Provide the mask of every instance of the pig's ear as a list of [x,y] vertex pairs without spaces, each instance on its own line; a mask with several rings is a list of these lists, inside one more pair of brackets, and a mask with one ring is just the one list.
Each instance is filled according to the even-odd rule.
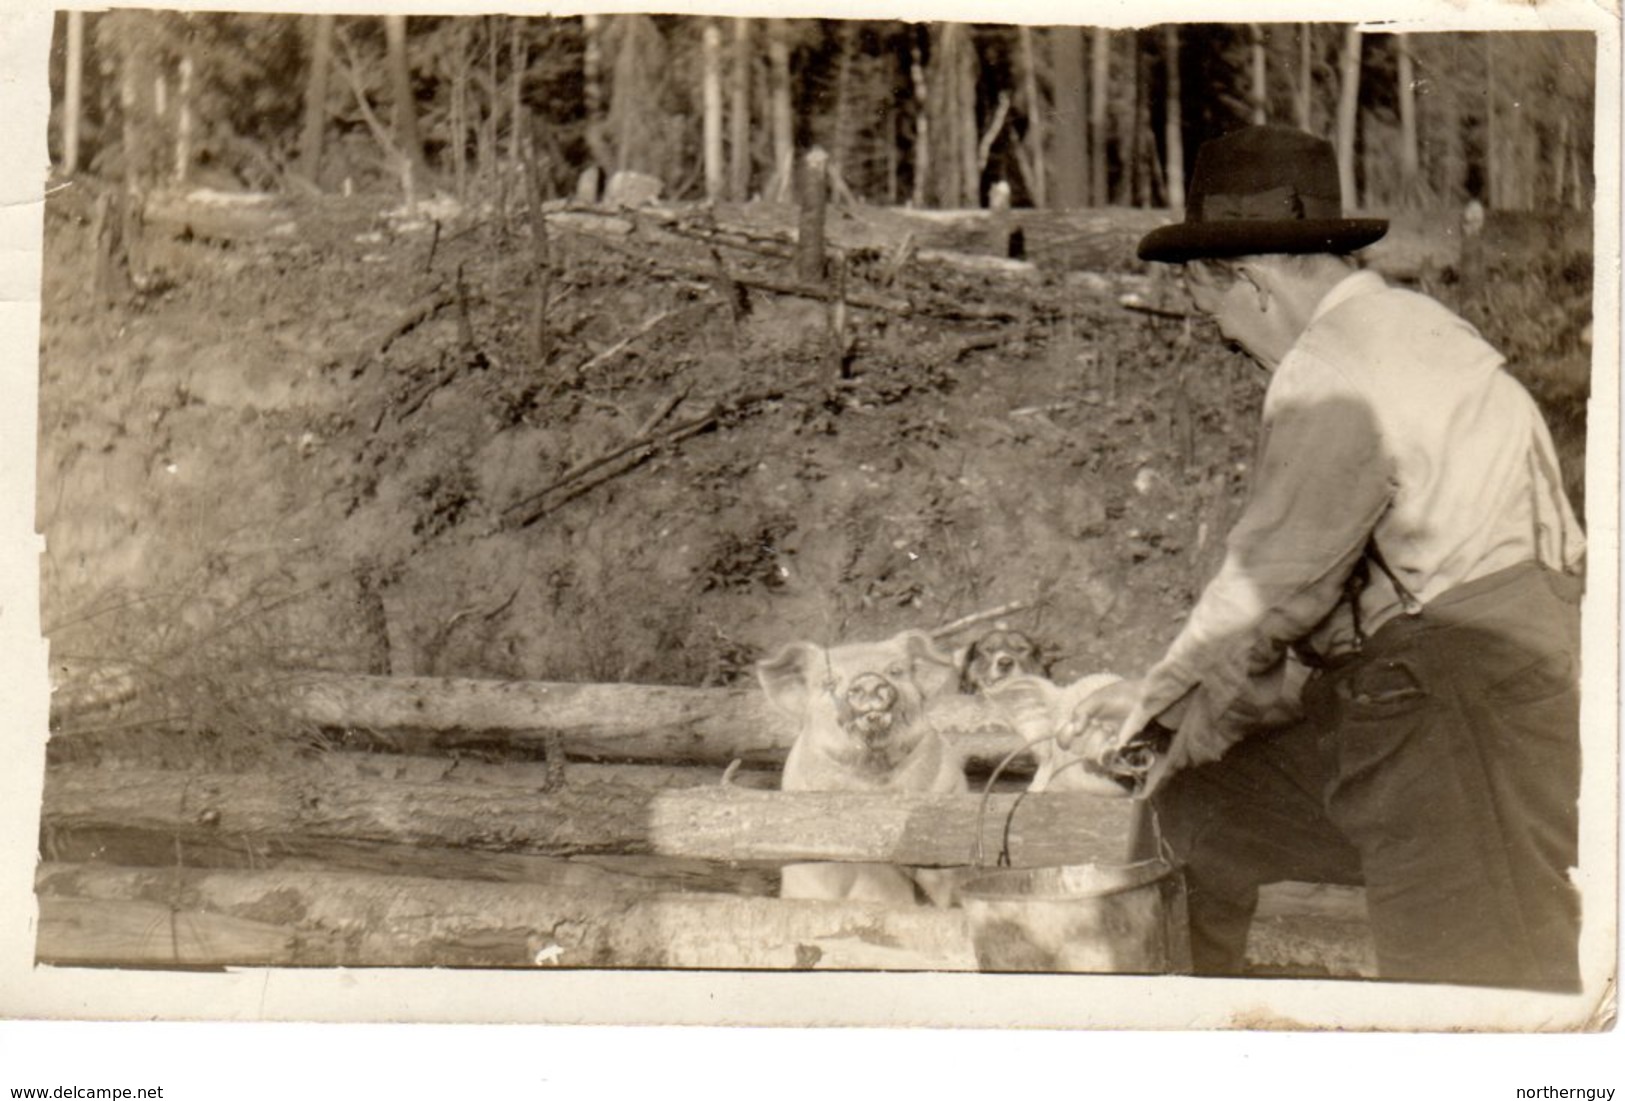
[[800,717],[806,713],[811,678],[809,674],[822,660],[824,651],[816,645],[804,642],[789,643],[773,656],[757,663],[756,670],[758,680],[771,704],[790,715]]
[[1024,674],[1010,677],[985,689],[987,698],[1011,726],[1028,742],[1053,733],[1057,720],[1053,706],[1056,691],[1054,685],[1043,678]]
[[960,671],[953,655],[943,649],[925,632],[911,629],[898,636],[910,658],[917,684],[924,696],[928,698],[956,690]]

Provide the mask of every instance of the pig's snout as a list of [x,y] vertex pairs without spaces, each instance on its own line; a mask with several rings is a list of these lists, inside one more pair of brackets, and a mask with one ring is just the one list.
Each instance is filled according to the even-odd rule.
[[846,697],[848,703],[855,713],[861,714],[890,709],[897,701],[897,690],[889,681],[877,674],[864,674],[854,680],[847,690]]
[[895,686],[879,674],[864,674],[855,679],[845,692],[843,725],[868,742],[874,742],[888,734],[892,725],[898,692]]

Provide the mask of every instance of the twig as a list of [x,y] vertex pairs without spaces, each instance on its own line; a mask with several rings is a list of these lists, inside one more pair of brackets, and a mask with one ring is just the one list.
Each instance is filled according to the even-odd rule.
[[463,265],[459,263],[456,274],[456,289],[459,307],[459,336],[464,349],[480,354],[475,338],[472,325],[467,287],[463,277]]
[[430,248],[425,263],[424,270],[425,274],[430,273],[435,259],[442,232],[442,223],[436,218],[433,222],[433,229]]
[[684,309],[671,309],[647,318],[631,333],[610,347],[594,356],[577,368],[577,374],[582,375],[613,359],[639,338],[647,334],[662,323],[675,315],[682,313]]
[[686,386],[683,390],[669,397],[660,403],[638,430],[637,437],[648,436],[687,396],[691,388]]
[[[546,486],[506,509],[514,526],[529,526],[557,507],[638,466],[662,447],[677,443],[715,427],[725,414],[744,410],[785,396],[784,390],[768,390],[714,404],[706,413],[678,424],[659,434],[645,433],[593,459],[573,467]],[[581,481],[585,476],[628,455],[632,456],[631,461],[587,482]],[[538,504],[549,494],[568,489],[567,493],[550,505]]]
[[372,359],[384,355],[393,342],[427,320],[440,310],[458,301],[456,291],[441,290],[431,296],[421,299],[387,330],[371,340],[356,353],[353,373],[357,375],[363,372]]
[[549,242],[537,150],[537,122],[534,115],[529,117],[532,141],[524,144],[525,164],[529,193],[535,268],[539,284],[535,307],[535,334],[537,363],[544,370],[550,357],[550,341],[548,329],[548,302],[551,286],[551,263]]
[[1020,611],[1026,610],[1031,604],[1026,601],[1016,601],[1001,606],[968,615],[952,622],[935,628],[929,632],[932,638],[943,638],[954,634],[964,629],[990,619],[994,619]]
[[1010,107],[1010,95],[1008,91],[1000,91],[993,118],[990,122],[987,130],[978,142],[977,153],[977,165],[979,170],[985,170],[994,144],[1005,123]]
[[1183,321],[1187,319],[1187,314],[1151,306],[1131,298],[1120,298],[1117,303],[1123,308],[1131,311],[1166,320]]
[[1077,401],[1068,400],[1048,404],[1029,406],[1011,410],[1008,415],[1012,417],[1022,417],[1069,410],[1079,404]]

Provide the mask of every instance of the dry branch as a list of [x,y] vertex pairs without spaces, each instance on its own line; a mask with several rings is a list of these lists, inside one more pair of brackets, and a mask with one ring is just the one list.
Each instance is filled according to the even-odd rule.
[[934,638],[943,638],[980,623],[1025,610],[1031,605],[1027,601],[1015,601],[997,607],[974,613],[933,629],[930,633]]
[[443,309],[457,303],[458,295],[455,289],[436,291],[420,299],[405,311],[403,315],[388,328],[364,344],[354,356],[354,371],[358,374],[365,369],[372,359],[384,356],[394,342]]
[[[740,413],[785,396],[785,390],[774,389],[740,396],[714,404],[707,413],[675,425],[659,433],[646,433],[570,469],[546,486],[506,509],[512,526],[528,526],[564,503],[634,468],[651,457],[662,447],[677,443],[715,427],[727,415]],[[591,481],[580,481],[588,474],[626,456],[632,457],[627,463]],[[545,496],[568,489],[562,498],[543,504]]]

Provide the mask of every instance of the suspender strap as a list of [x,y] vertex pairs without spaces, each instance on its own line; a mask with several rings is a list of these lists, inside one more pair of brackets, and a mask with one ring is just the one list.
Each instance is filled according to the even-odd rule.
[[[1361,598],[1370,581],[1370,565],[1375,564],[1392,585],[1406,615],[1415,616],[1421,612],[1422,604],[1387,564],[1373,536],[1369,538],[1361,557],[1357,560],[1343,584],[1343,590],[1339,603],[1347,603],[1350,611],[1354,653],[1362,649],[1367,638],[1362,623]],[[1310,668],[1326,668],[1328,659],[1315,651],[1306,640],[1299,640],[1290,646],[1302,664]]]
[[1369,539],[1364,556],[1377,566],[1388,579],[1400,601],[1405,613],[1413,616],[1419,614],[1422,609],[1421,603],[1415,596],[1399,579],[1394,572],[1387,564],[1373,536]]

